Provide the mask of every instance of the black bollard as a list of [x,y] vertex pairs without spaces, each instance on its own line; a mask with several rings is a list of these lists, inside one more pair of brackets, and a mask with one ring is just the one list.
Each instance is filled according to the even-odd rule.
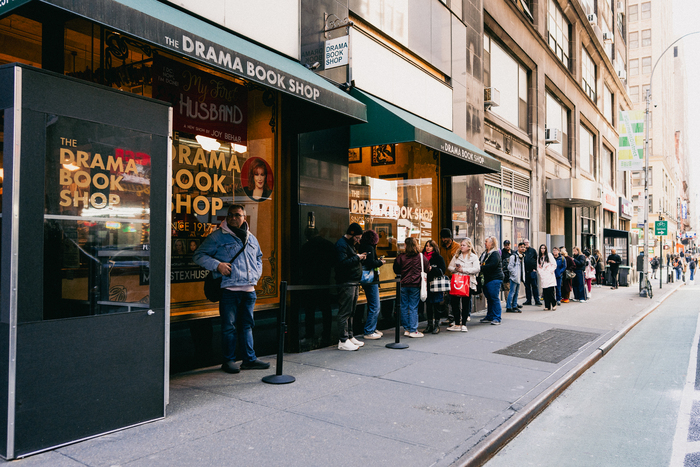
[[400,328],[400,293],[401,287],[400,282],[397,282],[396,290],[395,309],[396,320],[395,323],[395,342],[393,343],[386,344],[386,348],[397,349],[405,349],[410,346],[407,344],[400,343],[400,335],[401,337]]
[[294,382],[295,378],[292,376],[283,374],[283,361],[284,345],[286,330],[286,315],[287,281],[280,281],[280,304],[278,316],[278,348],[276,368],[276,374],[263,377],[261,381],[271,384],[286,384]]

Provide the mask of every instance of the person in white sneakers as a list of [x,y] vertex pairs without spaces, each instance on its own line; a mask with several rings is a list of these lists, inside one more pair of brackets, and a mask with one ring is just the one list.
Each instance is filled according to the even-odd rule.
[[471,309],[471,296],[476,290],[476,276],[480,270],[480,265],[478,256],[473,251],[473,244],[469,238],[465,238],[460,245],[460,251],[451,259],[448,269],[452,274],[461,274],[469,276],[470,288],[470,296],[451,296],[453,313],[455,320],[453,325],[448,327],[446,331],[453,331],[468,332],[466,324],[470,319]]
[[405,252],[400,254],[396,259],[393,266],[394,273],[401,275],[400,283],[401,285],[400,297],[401,319],[404,330],[408,333],[408,337],[419,338],[425,336],[417,330],[418,320],[418,308],[420,301],[420,292],[421,272],[427,273],[430,268],[428,260],[420,253],[419,246],[415,238],[409,237],[405,241]]
[[357,254],[354,246],[359,242],[363,233],[361,226],[353,222],[348,228],[345,235],[338,240],[335,245],[336,255],[336,283],[345,285],[340,288],[339,295],[338,329],[340,334],[338,349],[352,351],[357,350],[365,344],[354,337],[352,331],[352,316],[355,310],[359,294],[359,286],[355,284],[361,280],[362,268],[361,262],[366,259],[366,253]]

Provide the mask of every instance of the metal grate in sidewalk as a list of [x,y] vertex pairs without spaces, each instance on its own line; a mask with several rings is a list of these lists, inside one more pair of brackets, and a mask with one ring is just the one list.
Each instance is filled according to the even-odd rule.
[[601,334],[554,328],[553,328],[494,352],[498,354],[546,362],[553,363],[558,363],[573,354],[586,344],[598,338]]

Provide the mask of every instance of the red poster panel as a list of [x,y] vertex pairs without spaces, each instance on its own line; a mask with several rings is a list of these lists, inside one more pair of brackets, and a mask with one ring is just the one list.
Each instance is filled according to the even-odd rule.
[[153,65],[153,97],[171,103],[173,107],[173,130],[197,135],[201,135],[237,144],[246,145],[247,141],[247,89],[241,85],[160,56],[156,56]]

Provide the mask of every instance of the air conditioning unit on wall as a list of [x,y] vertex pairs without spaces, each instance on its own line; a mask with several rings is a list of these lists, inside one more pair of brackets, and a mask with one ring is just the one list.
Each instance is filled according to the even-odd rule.
[[545,128],[545,145],[554,144],[561,144],[561,131],[556,128]]
[[621,80],[625,80],[627,79],[626,72],[625,70],[618,70],[618,76]]
[[614,34],[610,32],[607,32],[603,33],[603,41],[608,44],[613,43],[614,39]]
[[500,105],[500,92],[494,87],[489,87],[484,89],[484,105],[487,110],[492,107],[496,107]]
[[596,14],[589,14],[588,16],[587,14],[588,22],[592,24],[597,24],[597,18]]

